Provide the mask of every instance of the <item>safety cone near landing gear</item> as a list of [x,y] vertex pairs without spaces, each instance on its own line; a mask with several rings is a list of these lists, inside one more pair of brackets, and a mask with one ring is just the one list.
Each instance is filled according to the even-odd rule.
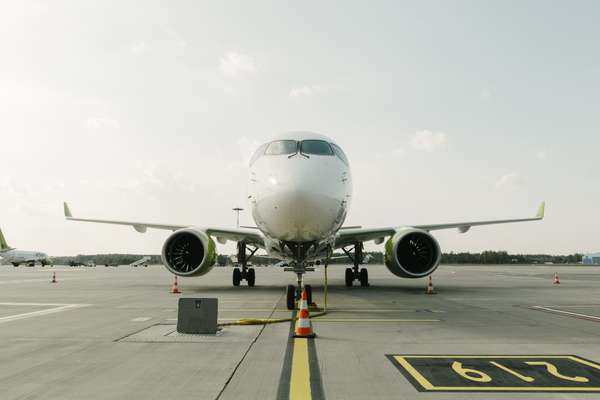
[[51,283],[57,283],[56,277],[56,273],[54,271],[53,273]]
[[174,276],[174,279],[171,291],[171,293],[176,294],[182,293],[181,292],[178,288],[178,283],[177,276]]
[[560,284],[560,282],[559,277],[557,273],[554,274],[554,279],[553,283],[556,284]]
[[426,294],[430,295],[435,294],[437,293],[434,291],[434,289],[432,281],[432,277],[430,276],[429,275],[428,282],[426,293]]
[[302,292],[300,304],[298,314],[298,318],[296,322],[295,329],[295,333],[293,337],[298,338],[313,338],[317,335],[313,332],[312,326],[309,315],[308,304],[307,305],[308,296],[305,288]]

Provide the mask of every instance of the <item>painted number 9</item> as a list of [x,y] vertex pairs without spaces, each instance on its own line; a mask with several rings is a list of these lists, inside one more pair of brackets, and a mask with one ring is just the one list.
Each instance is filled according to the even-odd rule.
[[475,382],[484,383],[492,381],[492,378],[484,372],[477,370],[468,368],[464,368],[461,362],[456,361],[452,363],[452,369],[459,375],[467,379]]

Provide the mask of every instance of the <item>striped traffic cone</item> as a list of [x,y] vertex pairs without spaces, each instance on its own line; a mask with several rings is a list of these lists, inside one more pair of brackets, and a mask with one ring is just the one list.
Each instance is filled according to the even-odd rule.
[[55,272],[53,272],[51,283],[57,283],[56,276]]
[[176,294],[177,294],[181,293],[179,289],[178,288],[178,283],[177,276],[174,276],[174,279],[171,291],[171,293]]
[[557,273],[554,274],[554,279],[553,283],[556,284],[560,284],[560,282],[559,277]]
[[430,295],[432,294],[436,294],[436,292],[434,290],[433,284],[432,282],[432,278],[433,277],[429,276],[428,280],[427,291],[426,289],[426,294]]
[[298,318],[296,322],[295,329],[295,333],[293,337],[298,338],[313,338],[316,336],[312,329],[312,325],[310,320],[308,306],[307,302],[308,298],[306,290],[303,290],[302,292],[300,304],[298,314]]

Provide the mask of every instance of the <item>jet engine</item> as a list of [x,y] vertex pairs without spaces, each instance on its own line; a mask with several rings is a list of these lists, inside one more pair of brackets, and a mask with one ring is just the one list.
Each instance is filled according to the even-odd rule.
[[165,242],[162,249],[162,260],[167,269],[176,275],[183,276],[196,276],[203,275],[210,271],[215,264],[216,258],[215,243],[206,233],[200,230],[192,228],[184,228],[176,231],[169,236]]
[[386,265],[390,272],[400,277],[409,278],[420,278],[430,275],[439,265],[441,258],[441,251],[438,242],[432,235],[425,231],[419,229],[409,228],[399,230],[386,242],[384,260]]

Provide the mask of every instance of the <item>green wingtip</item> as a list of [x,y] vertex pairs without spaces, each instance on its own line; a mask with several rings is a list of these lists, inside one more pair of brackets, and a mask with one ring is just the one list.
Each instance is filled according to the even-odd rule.
[[536,216],[536,218],[543,219],[545,214],[545,202],[542,202],[539,207]]
[[66,202],[63,202],[64,212],[64,216],[67,218],[71,218],[72,216],[72,214],[68,205]]
[[6,250],[10,249],[10,248],[7,243],[1,229],[0,230],[0,250]]

